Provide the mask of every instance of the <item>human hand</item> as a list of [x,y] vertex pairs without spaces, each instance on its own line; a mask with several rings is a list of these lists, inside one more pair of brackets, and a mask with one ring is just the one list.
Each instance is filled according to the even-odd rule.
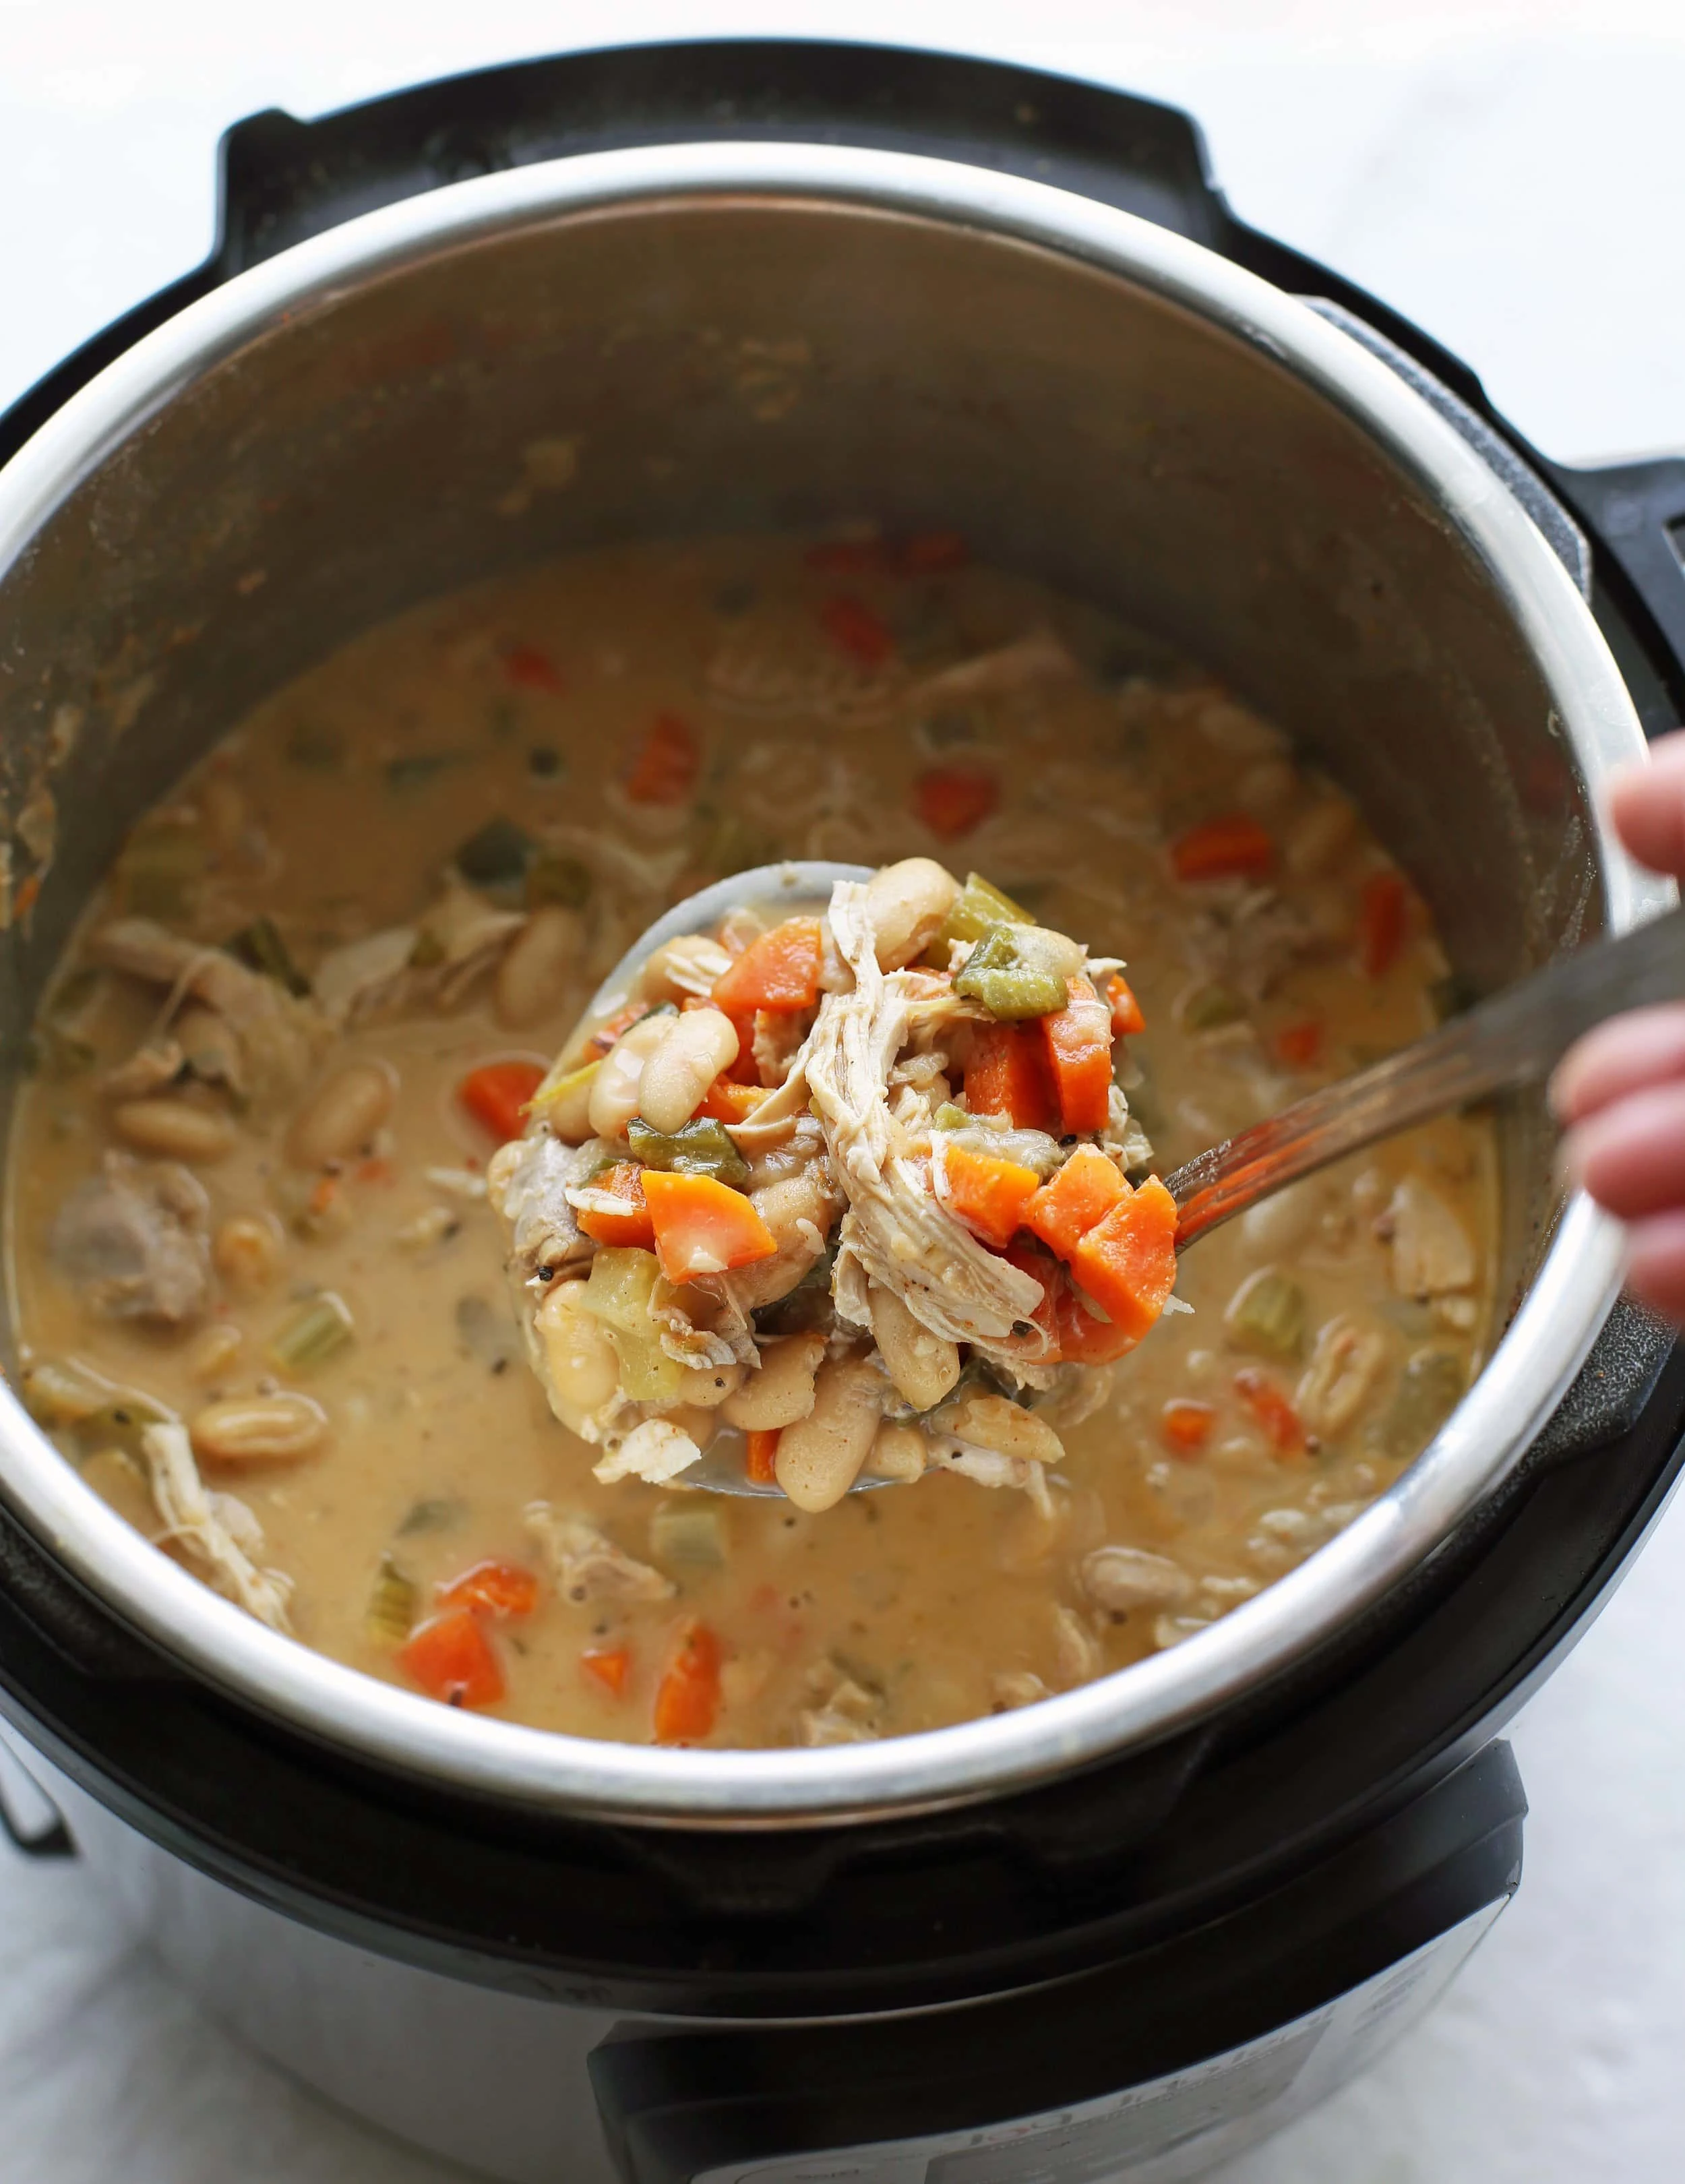
[[[1568,1173],[1594,1200],[1628,1224],[1627,1286],[1633,1295],[1676,1322],[1685,1323],[1685,1003],[1638,1010],[1610,1019],[1578,1041],[1560,1064],[1549,1086],[1552,1106],[1566,1128],[1562,1151]],[[1649,762],[1619,776],[1609,794],[1609,812],[1616,833],[1638,862],[1685,881],[1685,730],[1657,740]]]

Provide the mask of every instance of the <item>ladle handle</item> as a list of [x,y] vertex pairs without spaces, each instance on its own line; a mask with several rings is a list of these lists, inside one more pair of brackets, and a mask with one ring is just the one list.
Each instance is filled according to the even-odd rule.
[[1283,1186],[1386,1136],[1494,1094],[1543,1078],[1578,1037],[1604,1019],[1628,1009],[1685,998],[1685,908],[1677,908],[1624,935],[1560,959],[1393,1056],[1295,1102],[1286,1110],[1199,1155],[1165,1179],[1179,1207],[1178,1248]]

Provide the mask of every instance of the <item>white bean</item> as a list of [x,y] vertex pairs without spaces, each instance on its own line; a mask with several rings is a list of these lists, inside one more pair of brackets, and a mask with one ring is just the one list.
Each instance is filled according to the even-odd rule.
[[900,1297],[874,1283],[869,1290],[872,1331],[885,1368],[895,1389],[915,1410],[926,1411],[945,1400],[958,1381],[962,1364],[957,1345],[923,1327]]
[[603,1059],[590,1085],[587,1112],[591,1130],[597,1135],[609,1139],[623,1134],[631,1117],[638,1112],[641,1081],[645,1067],[668,1035],[674,1020],[670,1015],[662,1014],[644,1017],[625,1032]]
[[304,1169],[318,1169],[349,1157],[367,1145],[390,1114],[396,1097],[396,1076],[388,1066],[372,1061],[353,1064],[334,1073],[318,1087],[294,1117],[285,1141],[287,1157],[293,1165]]
[[204,1459],[225,1462],[293,1461],[311,1453],[320,1446],[327,1429],[327,1415],[321,1405],[308,1396],[288,1390],[270,1395],[231,1398],[208,1405],[191,1420],[190,1435],[195,1451]]
[[859,1475],[876,1436],[880,1421],[883,1383],[875,1367],[864,1357],[831,1359],[820,1370],[816,1379],[814,1406],[808,1416],[782,1429],[774,1464],[778,1485],[797,1507],[814,1513],[831,1507],[845,1496]]
[[760,1350],[760,1363],[720,1406],[722,1420],[743,1430],[772,1430],[791,1426],[810,1414],[815,1401],[815,1378],[826,1348],[825,1336],[810,1331],[765,1342]]
[[677,1400],[681,1404],[692,1408],[709,1410],[721,1407],[742,1384],[746,1368],[739,1363],[682,1368],[682,1377]]
[[252,1293],[265,1288],[279,1273],[285,1248],[284,1234],[278,1218],[266,1211],[258,1213],[230,1216],[219,1225],[213,1241],[212,1254],[216,1270],[235,1287]]
[[156,1098],[127,1101],[114,1108],[112,1119],[118,1134],[130,1145],[142,1151],[189,1162],[210,1162],[225,1156],[236,1143],[236,1131],[226,1116],[173,1098]]
[[532,911],[506,950],[498,966],[493,989],[494,1006],[500,1022],[514,1029],[534,1023],[560,1006],[584,944],[584,924],[578,911],[557,904],[547,904]]
[[879,1427],[863,1469],[866,1476],[910,1484],[921,1477],[926,1467],[926,1445],[923,1433],[915,1425],[885,1422]]
[[880,869],[867,884],[864,907],[866,921],[873,934],[876,961],[885,971],[904,967],[925,951],[959,894],[959,883],[938,861],[915,856]]
[[1290,831],[1284,847],[1284,861],[1296,878],[1311,878],[1327,871],[1354,840],[1357,829],[1356,813],[1352,805],[1343,797],[1331,794],[1309,810]]
[[550,1383],[559,1401],[577,1418],[596,1412],[614,1395],[619,1381],[619,1362],[602,1322],[583,1307],[584,1283],[556,1281],[551,1286],[534,1318]]
[[965,1441],[1002,1454],[1044,1462],[1058,1462],[1064,1455],[1062,1441],[1047,1422],[1002,1395],[972,1395],[944,1414],[943,1424]]
[[1144,1605],[1178,1604],[1190,1596],[1193,1589],[1193,1580],[1177,1563],[1167,1557],[1146,1551],[1122,1546],[1104,1546],[1087,1555],[1081,1566],[1081,1580],[1084,1591],[1096,1605],[1109,1612],[1121,1613]]
[[219,1379],[243,1346],[243,1331],[231,1321],[215,1321],[203,1329],[190,1345],[186,1358],[191,1377],[203,1385]]
[[678,1017],[642,1070],[638,1093],[638,1112],[651,1128],[665,1133],[676,1132],[690,1119],[711,1083],[737,1060],[739,1042],[736,1028],[723,1011],[709,1006],[684,1011]]

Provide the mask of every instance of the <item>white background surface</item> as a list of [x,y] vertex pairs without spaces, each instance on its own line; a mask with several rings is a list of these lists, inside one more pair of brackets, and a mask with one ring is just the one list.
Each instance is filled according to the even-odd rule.
[[[612,15],[520,0],[470,8],[435,0],[294,0],[285,8],[0,0],[0,406],[115,313],[196,262],[211,239],[213,146],[226,122],[268,104],[307,115],[448,70],[573,45],[724,31],[849,36],[984,50],[1126,85],[1190,106],[1204,123],[1218,175],[1242,214],[1377,291],[1474,364],[1506,412],[1548,453],[1585,460],[1685,445],[1685,0],[1041,0],[1034,8],[974,0],[624,0]],[[1226,2175],[1223,2184],[1677,2184],[1685,2149],[1685,1516],[1672,1519],[1592,1635],[1522,1719],[1514,1736],[1532,1804],[1526,1886],[1447,2003],[1361,2084]],[[0,2181],[32,2184],[424,2184],[447,2173],[330,2114],[203,2022],[144,1957],[125,1951],[75,1869],[30,1869],[0,1845]]]

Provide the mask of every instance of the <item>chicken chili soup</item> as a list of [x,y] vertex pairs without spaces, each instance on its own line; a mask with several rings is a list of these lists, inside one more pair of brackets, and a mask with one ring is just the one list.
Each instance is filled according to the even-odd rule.
[[[650,546],[592,554],[428,605],[354,642],[263,705],[132,834],[44,1005],[11,1150],[10,1273],[26,1401],[70,1463],[158,1547],[266,1622],[372,1675],[535,1725],[626,1741],[759,1746],[878,1738],[1032,1702],[1182,1641],[1304,1559],[1399,1476],[1454,1404],[1485,1354],[1493,1292],[1494,1158],[1487,1124],[1448,1118],[1291,1190],[1124,1290],[1082,1242],[1192,1153],[1433,1024],[1448,971],[1422,905],[1346,800],[1233,695],[1093,610],[969,562],[956,538]],[[820,1086],[785,1084],[825,995],[873,978],[912,983],[949,1031],[897,1044],[872,1087],[874,1124],[943,1139],[936,1254],[1008,1290],[994,1333],[922,1320],[891,1228],[851,1255]],[[579,1023],[598,982],[670,902],[723,875],[788,855],[944,872],[905,950],[829,930],[794,952],[747,919],[705,939],[714,956],[648,972],[624,1023]],[[688,1016],[729,1014],[732,1054],[687,1031],[697,1098],[598,1113],[556,1088],[629,1039],[632,1077]],[[755,1239],[754,1261],[659,1263],[643,1184],[692,1214],[710,1182]],[[792,1462],[816,1414],[844,1418],[870,1492],[812,1491]],[[615,1457],[637,1430],[769,1489],[729,1500]],[[1068,1081],[1015,933],[1078,1011]],[[1024,1178],[1079,1202],[1071,1234],[1039,1218]]]

